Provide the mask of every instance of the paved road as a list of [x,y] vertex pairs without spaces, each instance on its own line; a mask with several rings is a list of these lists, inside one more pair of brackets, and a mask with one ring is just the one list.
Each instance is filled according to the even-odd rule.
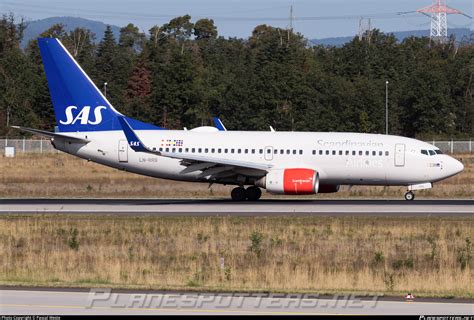
[[65,291],[9,290],[0,290],[0,314],[45,314],[54,315],[77,314],[246,314],[274,314],[278,315],[307,314],[349,314],[353,315],[386,314],[451,315],[455,314],[470,315],[474,314],[474,305],[472,300],[466,301],[418,301],[408,302],[398,299],[398,301],[374,298],[346,297],[340,296],[336,298],[321,298],[315,295],[301,295],[233,294],[223,294],[169,293],[158,292],[138,293],[119,293],[95,289],[95,292]]
[[128,215],[183,216],[207,216],[224,215],[247,216],[292,215],[373,215],[422,216],[467,216],[474,215],[474,200],[416,200],[411,202],[403,200],[287,200],[283,199],[273,200],[261,200],[257,202],[234,202],[227,200],[211,199],[207,200],[191,199],[43,199],[0,199],[0,214],[21,213],[76,213],[99,214]]

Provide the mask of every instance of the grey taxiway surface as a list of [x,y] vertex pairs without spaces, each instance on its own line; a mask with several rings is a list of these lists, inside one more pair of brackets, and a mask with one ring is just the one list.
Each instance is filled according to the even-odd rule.
[[245,216],[298,215],[385,215],[412,216],[469,216],[474,215],[474,200],[416,200],[412,201],[398,200],[324,200],[304,199],[298,200],[276,199],[263,199],[257,202],[233,202],[229,200],[209,199],[0,199],[0,214],[10,214],[14,213],[25,214],[54,214],[59,213],[131,215],[180,216],[209,216],[222,215]]
[[417,301],[405,302],[402,297],[390,300],[381,298],[362,298],[354,296],[341,296],[329,298],[321,298],[315,295],[306,295],[228,294],[168,293],[158,292],[136,293],[124,293],[106,292],[95,288],[95,292],[52,290],[9,290],[1,289],[0,294],[0,314],[34,314],[39,315],[92,314],[230,314],[236,315],[249,314],[287,315],[306,314],[346,314],[350,315],[401,314],[430,315],[474,315],[474,305],[472,300],[460,301]]

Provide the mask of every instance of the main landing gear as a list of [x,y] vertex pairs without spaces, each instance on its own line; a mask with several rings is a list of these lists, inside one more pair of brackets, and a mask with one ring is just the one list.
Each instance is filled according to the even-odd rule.
[[415,199],[415,195],[412,191],[408,191],[407,193],[406,191],[404,198],[405,196],[405,200],[410,201],[414,200]]
[[255,186],[251,186],[246,189],[243,187],[237,187],[233,189],[231,193],[231,197],[233,201],[243,201],[247,200],[252,201],[256,201],[260,199],[262,193],[260,189],[261,188],[259,188]]

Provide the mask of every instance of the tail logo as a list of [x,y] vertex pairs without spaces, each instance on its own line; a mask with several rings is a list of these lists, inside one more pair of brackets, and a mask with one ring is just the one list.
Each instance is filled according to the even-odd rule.
[[93,121],[89,119],[90,112],[91,108],[90,106],[84,106],[77,115],[74,116],[73,110],[77,110],[79,108],[76,106],[68,106],[65,111],[66,117],[66,121],[60,120],[59,122],[64,125],[72,125],[79,121],[83,125],[88,125],[86,124],[95,125],[102,123],[102,110],[107,108],[104,106],[99,106],[95,107],[93,111],[94,117]]

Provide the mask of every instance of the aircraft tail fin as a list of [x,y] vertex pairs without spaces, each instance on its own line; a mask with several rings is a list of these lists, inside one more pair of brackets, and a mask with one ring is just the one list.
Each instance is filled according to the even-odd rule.
[[[122,130],[118,117],[123,115],[115,109],[71,55],[59,40],[55,38],[39,38],[38,42],[53,104],[58,130],[60,132],[93,131]],[[161,129],[161,128],[129,118],[127,118],[132,127],[138,130],[155,129]]]

